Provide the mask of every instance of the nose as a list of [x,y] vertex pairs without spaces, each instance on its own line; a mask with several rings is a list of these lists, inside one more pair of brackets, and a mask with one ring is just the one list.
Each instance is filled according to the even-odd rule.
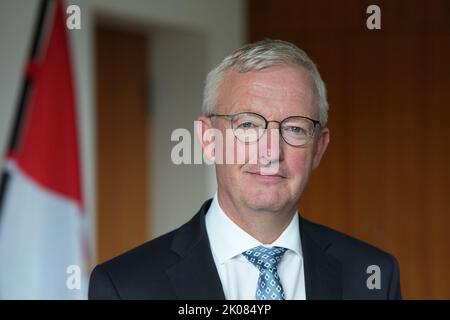
[[260,140],[259,147],[260,153],[259,155],[262,162],[272,163],[281,161],[283,157],[283,153],[282,149],[280,145],[280,139],[279,122],[275,121],[270,121],[264,134]]

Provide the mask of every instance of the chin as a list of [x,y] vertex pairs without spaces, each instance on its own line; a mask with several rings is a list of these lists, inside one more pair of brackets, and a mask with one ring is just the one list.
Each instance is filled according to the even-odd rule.
[[290,201],[287,199],[286,195],[282,195],[277,192],[261,192],[259,193],[249,194],[245,196],[245,201],[250,208],[256,211],[269,211],[278,212],[282,210]]

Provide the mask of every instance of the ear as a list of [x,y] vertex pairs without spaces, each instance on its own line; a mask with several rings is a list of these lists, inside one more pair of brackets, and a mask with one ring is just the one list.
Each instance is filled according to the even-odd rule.
[[315,151],[315,153],[313,157],[313,169],[315,169],[318,167],[322,157],[326,150],[330,140],[330,132],[328,128],[324,128],[320,131]]
[[199,140],[204,155],[208,163],[214,163],[215,159],[215,152],[213,128],[212,123],[210,118],[204,115],[200,115],[197,119],[196,125],[197,133],[197,137]]

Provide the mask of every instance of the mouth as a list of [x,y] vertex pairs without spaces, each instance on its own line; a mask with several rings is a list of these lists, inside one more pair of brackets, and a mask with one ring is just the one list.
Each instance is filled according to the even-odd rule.
[[260,172],[251,172],[249,171],[245,173],[249,174],[252,177],[260,181],[267,182],[278,182],[283,180],[287,178],[286,177],[282,175],[278,174],[264,174]]

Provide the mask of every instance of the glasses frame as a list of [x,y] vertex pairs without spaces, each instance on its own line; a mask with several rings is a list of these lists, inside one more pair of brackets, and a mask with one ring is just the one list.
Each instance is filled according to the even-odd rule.
[[[237,137],[235,133],[235,129],[233,126],[233,119],[237,116],[244,114],[252,114],[261,117],[265,121],[265,125],[264,130],[267,130],[269,123],[273,122],[279,124],[278,128],[280,135],[284,141],[284,142],[293,147],[301,147],[307,145],[311,140],[314,136],[316,132],[316,127],[319,126],[320,128],[320,121],[304,116],[290,116],[280,121],[272,120],[268,120],[260,114],[253,112],[242,111],[237,113],[231,114],[217,114],[213,113],[208,115],[207,118],[218,117],[224,117],[230,120],[230,124],[233,131],[233,133],[238,140],[242,141]],[[312,122],[314,126],[312,135],[308,136],[310,139],[303,144],[299,145],[294,145],[286,141],[281,129],[282,127],[282,123],[293,118],[302,118],[308,120]],[[259,140],[262,136],[261,134],[255,142]]]

